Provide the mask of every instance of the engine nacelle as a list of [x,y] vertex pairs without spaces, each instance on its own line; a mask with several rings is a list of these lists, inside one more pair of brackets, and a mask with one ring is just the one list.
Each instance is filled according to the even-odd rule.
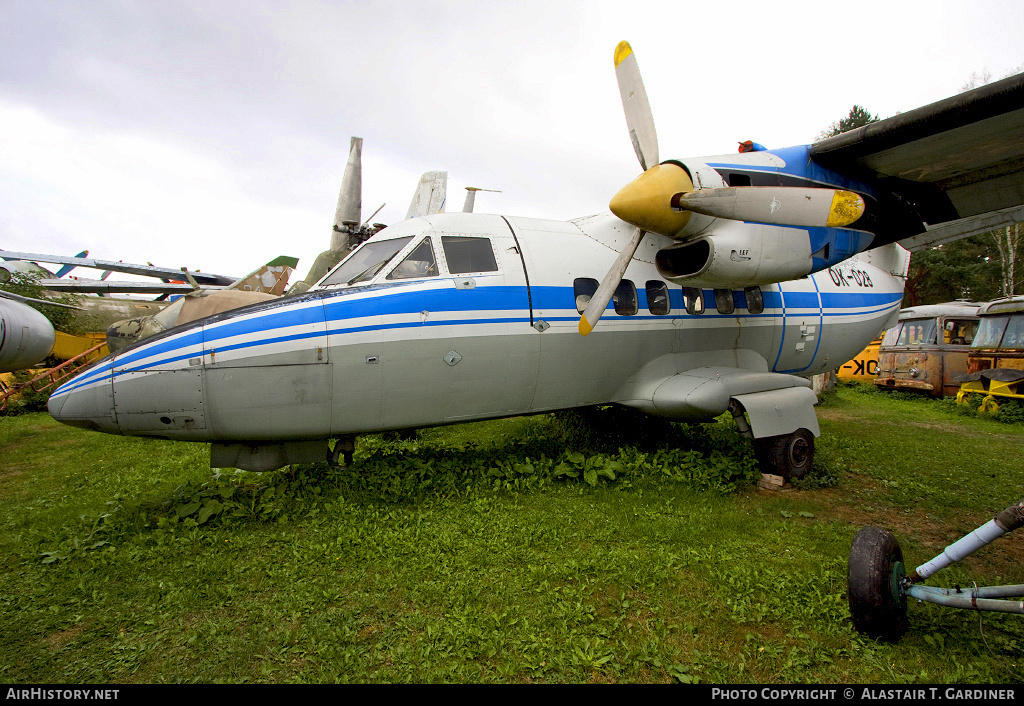
[[55,341],[55,331],[49,320],[35,309],[23,303],[0,297],[0,372],[8,372],[24,369],[44,359],[52,351]]
[[871,233],[840,228],[797,228],[719,220],[713,231],[658,251],[655,261],[660,274],[670,281],[688,286],[716,288],[741,288],[746,286],[765,285],[796,279],[826,268],[866,249],[873,238]]

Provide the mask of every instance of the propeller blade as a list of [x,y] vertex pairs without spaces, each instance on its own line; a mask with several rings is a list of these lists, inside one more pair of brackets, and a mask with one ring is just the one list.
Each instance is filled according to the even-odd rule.
[[616,76],[630,137],[635,151],[644,171],[659,163],[658,141],[652,112],[636,58],[628,42],[622,40],[615,49],[614,59]]
[[645,234],[643,230],[637,229],[631,239],[620,253],[589,302],[581,317],[579,324],[579,331],[581,335],[586,336],[591,332],[604,312],[615,291],[622,279],[630,261]]
[[672,208],[681,211],[690,211],[720,218],[801,227],[844,227],[857,221],[865,212],[865,200],[855,192],[826,188],[786,187],[754,187],[739,187],[712,188],[675,194],[671,199]]

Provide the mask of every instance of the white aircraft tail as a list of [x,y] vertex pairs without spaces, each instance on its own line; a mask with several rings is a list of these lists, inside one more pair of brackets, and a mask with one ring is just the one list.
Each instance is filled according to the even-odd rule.
[[446,195],[447,177],[447,171],[435,171],[423,173],[407,213],[406,219],[443,212]]

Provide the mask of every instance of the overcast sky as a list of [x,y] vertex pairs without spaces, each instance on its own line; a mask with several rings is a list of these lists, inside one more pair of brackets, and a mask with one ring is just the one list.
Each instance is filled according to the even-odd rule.
[[611,195],[640,172],[626,130],[611,58],[618,40],[629,40],[637,56],[657,123],[662,159],[734,152],[738,141],[752,139],[770,148],[810,142],[856,103],[884,118],[956,94],[974,73],[1000,78],[1024,65],[1024,4],[1018,0],[805,2],[769,1],[578,2],[519,0],[515,2],[173,0],[99,1],[0,0],[0,248],[70,255],[87,248],[93,257],[241,275],[280,253],[300,257],[299,277],[327,244],[351,136],[363,137],[363,219],[386,202],[375,222],[394,223],[404,217],[421,172],[448,171],[448,211],[461,211],[466,185],[501,190],[477,196],[477,211],[563,219],[605,211]]

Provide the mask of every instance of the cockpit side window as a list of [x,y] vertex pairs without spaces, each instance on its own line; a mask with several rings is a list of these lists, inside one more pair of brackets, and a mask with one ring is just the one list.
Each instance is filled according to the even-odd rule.
[[321,282],[319,286],[342,285],[348,285],[368,281],[384,268],[386,264],[412,240],[412,236],[408,236],[379,241],[371,240],[364,243]]
[[432,277],[438,275],[438,268],[430,237],[426,237],[418,246],[387,275],[386,279],[390,280]]
[[478,237],[452,236],[442,236],[441,240],[445,258],[450,275],[460,274],[490,272],[497,272],[498,268],[489,239]]

